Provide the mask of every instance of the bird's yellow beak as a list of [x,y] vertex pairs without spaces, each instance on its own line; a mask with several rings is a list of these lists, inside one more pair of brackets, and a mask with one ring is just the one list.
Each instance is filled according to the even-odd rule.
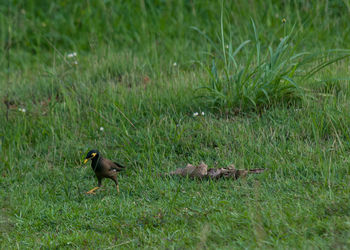
[[83,164],[86,164],[88,161],[96,156],[96,153],[92,153],[91,155],[93,155],[89,158],[84,159]]

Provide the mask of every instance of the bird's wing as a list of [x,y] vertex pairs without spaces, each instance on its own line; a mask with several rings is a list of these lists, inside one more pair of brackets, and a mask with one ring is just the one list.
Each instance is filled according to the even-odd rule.
[[104,159],[105,162],[109,165],[110,169],[111,170],[119,172],[124,170],[126,168],[120,164],[107,159]]
[[125,166],[122,165],[116,162],[113,162],[121,171],[125,169]]

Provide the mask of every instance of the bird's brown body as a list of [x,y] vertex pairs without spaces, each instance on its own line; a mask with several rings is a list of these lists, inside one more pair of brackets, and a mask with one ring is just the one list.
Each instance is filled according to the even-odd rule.
[[124,170],[125,167],[121,165],[120,164],[107,159],[103,158],[97,150],[91,150],[87,155],[84,162],[85,164],[90,158],[92,161],[91,166],[94,171],[96,176],[98,180],[98,187],[96,187],[87,192],[88,194],[92,194],[96,190],[101,187],[102,183],[103,178],[108,178],[114,181],[116,185],[117,191],[119,194],[119,187],[117,177],[117,173],[123,170]]

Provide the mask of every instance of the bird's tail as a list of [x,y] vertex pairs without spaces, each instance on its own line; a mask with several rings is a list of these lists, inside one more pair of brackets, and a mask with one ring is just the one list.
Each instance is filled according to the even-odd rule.
[[118,172],[121,171],[125,170],[126,167],[116,162],[113,163],[118,167],[117,170]]

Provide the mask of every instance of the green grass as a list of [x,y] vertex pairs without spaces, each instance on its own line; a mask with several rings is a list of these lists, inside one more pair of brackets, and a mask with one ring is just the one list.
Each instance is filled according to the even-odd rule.
[[[6,47],[8,22],[11,26],[10,70],[7,69],[6,50],[0,56],[0,98],[14,101],[6,120],[6,105],[0,105],[0,247],[5,248],[183,248],[350,248],[350,123],[348,59],[337,61],[312,76],[313,68],[333,60],[329,56],[302,66],[310,77],[298,78],[299,102],[288,102],[282,98],[258,109],[250,108],[238,113],[234,111],[236,104],[213,106],[197,98],[198,88],[208,85],[212,79],[206,68],[211,69],[214,57],[218,73],[228,69],[216,50],[226,40],[231,54],[246,40],[256,41],[250,17],[255,21],[261,52],[277,48],[280,41],[295,25],[292,42],[303,52],[314,54],[337,48],[348,48],[348,5],[346,0],[315,4],[311,1],[259,2],[253,4],[224,2],[224,13],[221,27],[220,3],[212,1],[140,1],[135,6],[123,1],[95,1],[90,5],[84,1],[71,2],[55,1],[47,8],[43,1],[13,1],[8,17],[7,6],[0,4],[0,33],[2,49]],[[161,177],[157,174],[202,161],[211,166],[226,166],[232,163],[241,169],[268,168],[265,173],[238,180],[203,181]],[[119,175],[121,193],[117,195],[113,182],[104,180],[104,189],[91,196],[84,194],[97,183],[90,166],[82,166],[82,158],[92,148],[98,148],[103,155],[127,166],[128,170]],[[257,46],[243,47],[249,56],[237,52],[236,64],[251,72],[255,70]],[[195,31],[193,27],[210,37],[211,43]],[[77,58],[68,58],[67,53],[78,52]],[[204,111],[206,115],[193,117],[193,113]],[[286,58],[292,58],[293,50],[285,54]],[[284,26],[281,20],[284,16],[288,20]],[[26,108],[26,113],[20,112],[18,108]]]

